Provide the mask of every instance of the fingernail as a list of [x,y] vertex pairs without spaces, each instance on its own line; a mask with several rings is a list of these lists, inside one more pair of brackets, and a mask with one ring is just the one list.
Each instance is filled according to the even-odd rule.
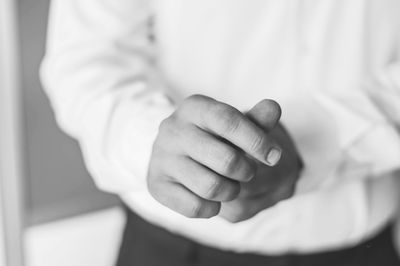
[[271,166],[272,166],[276,165],[279,161],[281,157],[282,152],[281,149],[274,147],[269,151],[269,152],[266,159],[267,163]]

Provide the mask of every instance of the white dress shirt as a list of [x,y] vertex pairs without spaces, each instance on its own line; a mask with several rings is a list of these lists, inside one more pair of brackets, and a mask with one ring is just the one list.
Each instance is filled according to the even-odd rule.
[[[240,252],[253,252],[263,254],[277,254],[290,251],[303,253],[349,246],[369,237],[382,227],[396,212],[399,191],[393,171],[400,168],[400,139],[392,122],[371,97],[371,92],[400,91],[400,0],[230,0],[52,0],[47,49],[41,72],[45,88],[53,105],[59,125],[80,143],[88,169],[101,189],[119,194],[134,211],[152,223],[209,246]],[[146,174],[152,147],[160,122],[170,114],[181,100],[192,94],[205,94],[246,111],[263,98],[273,98],[281,104],[283,111],[282,121],[292,136],[305,163],[305,167],[294,196],[244,222],[230,223],[219,217],[208,219],[188,219],[161,205],[149,195],[146,185]],[[394,94],[393,102],[400,105],[400,94]]]

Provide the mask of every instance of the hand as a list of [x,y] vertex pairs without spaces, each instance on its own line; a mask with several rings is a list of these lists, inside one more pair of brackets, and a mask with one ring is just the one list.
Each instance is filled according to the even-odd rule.
[[[161,123],[158,135],[154,143],[148,172],[147,181],[149,191],[156,200],[173,210],[188,217],[207,218],[217,215],[220,210],[221,202],[231,201],[239,195],[240,188],[239,182],[249,182],[256,173],[255,160],[272,166],[279,162],[281,149],[266,133],[249,118],[231,106],[207,97],[197,95],[186,98],[173,114]],[[265,100],[259,103],[265,111],[264,125],[269,128],[273,128],[278,122],[280,115],[279,105],[273,101]]]
[[[231,222],[238,222],[246,220],[252,217],[261,211],[268,208],[285,199],[289,198],[294,194],[295,186],[300,174],[302,164],[293,142],[288,134],[281,124],[271,130],[264,127],[266,131],[269,131],[269,136],[277,142],[283,150],[281,159],[278,164],[272,167],[256,162],[257,170],[255,177],[249,182],[245,183],[241,183],[241,191],[237,198],[232,201],[222,203],[220,212],[220,216]],[[246,115],[253,121],[261,127],[268,119],[263,115],[265,112],[262,105],[257,105]]]

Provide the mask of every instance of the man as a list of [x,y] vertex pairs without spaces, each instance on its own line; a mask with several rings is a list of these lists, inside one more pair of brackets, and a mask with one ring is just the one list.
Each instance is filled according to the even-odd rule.
[[370,97],[370,91],[399,87],[400,25],[400,2],[393,0],[349,1],[293,0],[208,0],[198,1],[176,0],[149,1],[141,0],[54,0],[51,9],[47,50],[42,69],[42,78],[61,127],[80,142],[87,166],[100,188],[120,195],[128,207],[128,220],[117,265],[378,265],[398,265],[399,261],[393,250],[389,223],[396,214],[399,192],[393,172],[400,167],[400,139],[393,125]]

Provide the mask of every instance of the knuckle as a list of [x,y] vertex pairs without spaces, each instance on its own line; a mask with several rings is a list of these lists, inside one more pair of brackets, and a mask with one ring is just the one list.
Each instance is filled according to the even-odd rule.
[[242,221],[245,220],[245,219],[240,216],[236,214],[232,214],[234,215],[227,216],[226,219],[227,220],[232,223],[237,223]]
[[180,117],[185,120],[191,120],[192,118],[193,112],[198,113],[206,112],[213,103],[213,100],[203,95],[194,94],[186,98],[177,110],[176,113],[177,116]]
[[209,181],[205,188],[204,195],[207,199],[214,199],[217,197],[223,186],[222,181],[217,178],[213,176],[212,176]]
[[282,189],[284,190],[280,193],[280,197],[279,200],[285,200],[291,198],[293,195],[295,190],[294,186],[288,186],[289,187],[285,187],[285,189]]
[[226,152],[226,154],[222,160],[222,169],[225,174],[229,175],[233,173],[234,173],[238,166],[241,159],[241,156],[236,152],[235,152],[229,151],[231,152]]
[[150,163],[153,164],[155,163],[153,162],[155,158],[156,157],[161,153],[163,148],[164,144],[162,140],[162,137],[158,136],[157,136],[153,144],[152,150],[151,159]]
[[153,177],[152,175],[148,175],[148,177],[146,181],[147,187],[150,193],[151,194],[153,195],[154,190],[155,192],[154,186]]
[[257,135],[253,140],[250,147],[250,150],[258,154],[262,154],[263,153],[267,150],[266,148],[266,144],[265,137],[261,135]]
[[241,181],[242,182],[250,182],[256,174],[257,168],[257,166],[253,162],[248,159],[243,159],[243,161],[238,162],[236,167],[237,169],[235,173],[236,179]]
[[199,200],[193,200],[190,204],[187,213],[185,213],[185,217],[186,216],[190,218],[200,218],[204,207],[204,204]]
[[246,162],[245,166],[244,175],[244,179],[243,177],[244,182],[248,182],[252,180],[256,174],[257,172],[257,166],[253,164],[255,163],[250,162]]
[[173,114],[172,113],[171,117],[182,119],[186,119],[185,118],[190,109],[186,103],[182,103],[182,105],[177,108]]
[[218,104],[214,106],[213,112],[218,121],[222,128],[223,133],[228,134],[236,131],[237,129],[240,125],[240,118],[236,110],[232,107],[228,105],[224,104]]
[[147,179],[147,187],[150,194],[150,195],[158,201],[161,202],[163,202],[163,200],[161,196],[159,195],[160,190],[158,186],[158,183],[155,177],[151,175],[149,175],[149,177]]
[[165,119],[160,123],[159,130],[157,138],[159,141],[170,142],[181,137],[182,137],[184,131],[187,130],[187,124],[182,121],[179,121],[177,117],[173,115],[171,115],[171,116]]
[[292,189],[288,189],[283,193],[282,198],[282,200],[285,200],[291,198],[293,194],[293,190]]
[[239,195],[241,188],[239,183],[234,181],[231,182],[226,185],[225,193],[226,195],[224,201],[229,201],[233,200]]
[[149,167],[147,174],[147,178],[146,179],[147,185],[150,191],[151,190],[155,190],[155,186],[156,186],[158,182],[156,181],[160,179],[160,175],[158,174],[159,170],[154,164],[155,163],[151,161]]
[[234,212],[227,216],[226,217],[225,219],[232,223],[236,223],[246,220],[248,218],[244,213],[237,211],[238,212]]
[[248,219],[249,218],[250,218],[248,211],[248,209],[244,203],[238,203],[234,211],[229,218],[231,223],[237,223]]
[[206,103],[207,101],[208,103],[208,98],[205,96],[197,94],[195,94],[188,97],[184,100],[180,109],[186,111],[193,111],[193,107],[200,107]]
[[166,131],[166,130],[169,126],[169,121],[167,117],[166,119],[162,120],[159,126],[159,132],[163,132]]
[[185,102],[188,103],[196,103],[201,102],[205,100],[206,100],[207,97],[204,96],[199,94],[193,94],[186,98]]
[[170,132],[173,127],[174,122],[174,118],[172,115],[167,118],[161,121],[160,125],[159,126],[159,133],[161,133]]

